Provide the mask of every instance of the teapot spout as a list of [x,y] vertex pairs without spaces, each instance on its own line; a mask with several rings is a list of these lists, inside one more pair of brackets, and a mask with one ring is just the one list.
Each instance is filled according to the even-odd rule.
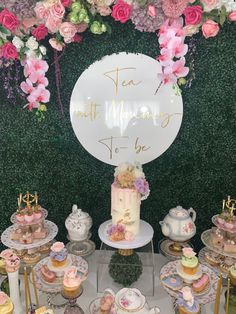
[[170,235],[170,230],[171,232],[169,224],[164,221],[160,221],[159,223],[161,226],[163,235],[167,237]]
[[161,313],[159,308],[155,306],[155,307],[150,310],[149,313],[150,314],[157,314]]

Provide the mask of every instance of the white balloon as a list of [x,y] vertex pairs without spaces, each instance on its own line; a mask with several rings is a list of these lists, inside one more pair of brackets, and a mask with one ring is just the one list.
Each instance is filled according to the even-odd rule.
[[182,96],[176,96],[171,84],[163,85],[158,89],[161,81],[158,75],[161,71],[161,66],[156,60],[145,55],[121,52],[123,53],[109,55],[94,63],[81,74],[74,87],[70,103],[70,116],[73,129],[82,146],[91,154],[98,159],[113,166],[126,161],[133,162],[137,161],[144,164],[153,160],[165,152],[176,138],[181,125],[183,113]]

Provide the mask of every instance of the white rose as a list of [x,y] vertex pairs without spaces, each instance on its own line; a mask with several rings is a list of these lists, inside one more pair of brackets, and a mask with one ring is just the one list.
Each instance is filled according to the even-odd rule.
[[36,52],[32,50],[28,50],[26,53],[27,57],[30,59],[42,59],[42,55],[41,54]]
[[39,46],[39,49],[42,54],[42,55],[46,55],[46,50],[47,52],[46,47],[42,46]]
[[19,37],[15,36],[14,37],[12,41],[13,45],[16,47],[17,51],[21,51],[19,50],[24,47],[24,43]]
[[36,40],[33,36],[31,36],[26,43],[26,48],[27,46],[30,50],[34,50],[38,49],[38,45],[39,46],[37,41]]
[[143,171],[140,170],[136,168],[137,169],[134,169],[133,173],[136,179],[137,178],[145,178],[145,176],[143,172]]

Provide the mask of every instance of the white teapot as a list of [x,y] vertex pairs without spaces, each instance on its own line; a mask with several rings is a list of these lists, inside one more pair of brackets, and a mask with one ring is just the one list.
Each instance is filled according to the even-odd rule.
[[[165,216],[164,220],[159,222],[161,226],[163,235],[167,237],[168,237],[172,240],[178,242],[184,242],[190,239],[195,235],[196,231],[196,227],[194,223],[194,222],[196,218],[196,212],[191,208],[187,210],[181,207],[182,206],[178,206],[175,208],[170,209],[168,214]],[[192,218],[191,216],[192,213]]]
[[88,213],[82,211],[82,209],[79,209],[77,205],[73,205],[72,208],[72,212],[67,218],[65,222],[65,225],[68,231],[69,236],[71,241],[82,241],[88,238],[88,234],[90,229],[92,225],[92,219],[89,215]]
[[124,288],[120,290],[119,290],[116,295],[111,289],[106,289],[105,292],[112,294],[115,298],[115,305],[116,313],[119,314],[127,314],[133,312],[131,313],[138,314],[156,314],[160,313],[160,311],[158,307],[153,307],[155,308],[150,309],[146,301],[145,295],[144,297],[139,290],[134,288]]

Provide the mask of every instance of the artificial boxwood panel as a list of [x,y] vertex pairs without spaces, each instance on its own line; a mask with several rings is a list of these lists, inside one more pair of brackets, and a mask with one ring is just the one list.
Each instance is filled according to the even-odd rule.
[[[69,102],[73,87],[79,76],[90,64],[106,55],[123,51],[143,53],[155,57],[158,53],[158,44],[156,35],[135,31],[130,22],[124,25],[110,21],[112,25],[112,35],[97,36],[89,34],[84,37],[83,44],[69,44],[60,61],[62,76],[61,94],[65,115],[61,114],[57,101],[54,71],[54,65],[50,67],[48,74],[50,82],[51,99],[45,121],[39,122],[35,119],[34,115],[23,110],[21,101],[16,105],[9,103],[2,89],[0,93],[1,112],[0,119],[0,206],[1,210],[0,233],[10,224],[10,216],[16,209],[18,192],[38,191],[41,203],[49,212],[49,218],[59,226],[58,240],[66,241],[65,219],[71,210],[72,203],[76,203],[85,211],[89,212],[93,219],[92,238],[99,246],[97,231],[100,224],[110,218],[110,186],[113,180],[114,168],[97,160],[84,150],[74,135],[69,118]],[[210,228],[212,215],[220,211],[222,199],[229,194],[235,196],[235,144],[236,82],[236,25],[226,24],[217,37],[206,40],[199,35],[196,35],[197,48],[194,57],[195,73],[196,77],[190,89],[183,89],[184,113],[181,129],[175,141],[164,154],[152,162],[143,167],[151,188],[151,193],[148,199],[142,203],[141,217],[153,225],[155,231],[154,240],[155,251],[158,251],[158,241],[163,238],[158,221],[163,219],[170,208],[179,204],[186,208],[193,207],[197,212],[197,233],[193,240],[196,250],[202,246],[200,235],[205,229]],[[49,65],[53,63],[53,54],[50,53]]]

